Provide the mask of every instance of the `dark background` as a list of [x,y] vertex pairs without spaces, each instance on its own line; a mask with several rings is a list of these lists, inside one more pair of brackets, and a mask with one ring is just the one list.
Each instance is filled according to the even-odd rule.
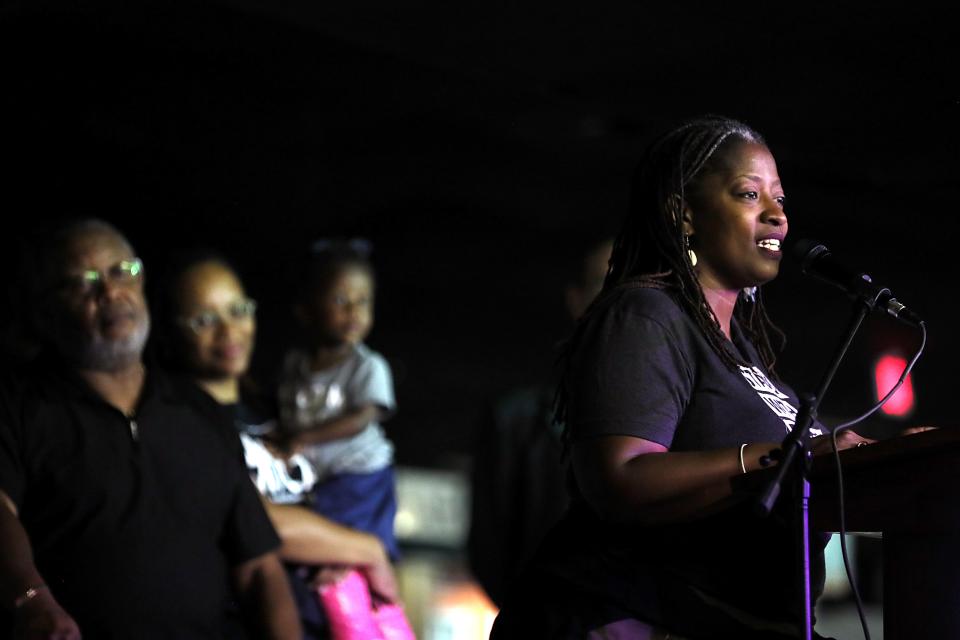
[[[630,172],[649,138],[679,118],[713,111],[745,120],[768,137],[786,187],[792,238],[815,237],[883,283],[930,324],[927,351],[915,370],[917,409],[909,421],[952,426],[958,347],[955,292],[960,98],[952,21],[936,13],[857,6],[659,6],[625,0],[598,3],[380,2],[331,3],[300,0],[7,3],[0,14],[5,218],[8,222],[6,323],[17,317],[15,250],[28,251],[50,221],[65,215],[93,215],[111,220],[129,235],[154,274],[168,252],[184,245],[213,245],[234,258],[262,309],[256,370],[268,377],[292,337],[286,296],[296,275],[291,258],[317,237],[364,236],[373,240],[380,287],[375,329],[368,341],[393,364],[401,412],[387,425],[402,464],[440,465],[468,453],[482,404],[506,390],[549,377],[553,346],[568,330],[560,290],[584,240],[615,228],[625,208]],[[813,389],[850,314],[844,294],[807,280],[785,263],[780,280],[766,288],[772,314],[791,337],[780,372],[800,389]],[[823,409],[831,416],[853,415],[869,405],[871,360],[883,349],[912,350],[917,334],[876,316],[863,329]],[[882,420],[870,428],[880,433],[899,426]]]

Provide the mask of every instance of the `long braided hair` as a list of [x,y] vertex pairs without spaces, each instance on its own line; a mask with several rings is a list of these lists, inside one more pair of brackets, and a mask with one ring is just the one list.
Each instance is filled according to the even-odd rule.
[[[741,122],[720,116],[704,116],[687,121],[657,139],[647,148],[633,179],[629,212],[615,241],[602,291],[580,320],[574,334],[561,350],[560,362],[563,372],[557,395],[555,418],[559,423],[566,420],[567,391],[565,382],[571,354],[577,348],[584,328],[593,314],[623,290],[637,288],[652,288],[669,290],[674,293],[683,311],[694,320],[721,361],[732,370],[742,364],[725,345],[727,341],[716,317],[706,300],[690,259],[683,229],[683,209],[687,193],[694,191],[700,178],[716,171],[726,152],[740,142],[767,144],[758,133]],[[772,322],[766,313],[758,287],[752,296],[740,295],[734,311],[738,323],[756,348],[763,364],[773,376],[776,355],[785,342],[784,335]],[[774,348],[772,337],[779,343]]]

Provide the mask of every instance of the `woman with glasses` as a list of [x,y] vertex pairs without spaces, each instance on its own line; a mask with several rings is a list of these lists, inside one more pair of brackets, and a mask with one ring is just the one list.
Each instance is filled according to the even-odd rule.
[[310,580],[334,578],[342,567],[358,568],[365,575],[375,598],[390,602],[397,600],[396,585],[385,548],[377,537],[328,521],[302,505],[316,480],[308,462],[297,454],[287,458],[276,454],[268,439],[276,423],[246,375],[254,345],[256,329],[256,303],[248,296],[234,269],[221,257],[211,253],[200,253],[180,259],[164,280],[160,311],[160,352],[167,365],[187,375],[229,415],[239,431],[251,477],[265,499],[267,511],[282,540],[281,556],[291,567],[292,583],[308,637],[325,637],[323,617],[307,584]]

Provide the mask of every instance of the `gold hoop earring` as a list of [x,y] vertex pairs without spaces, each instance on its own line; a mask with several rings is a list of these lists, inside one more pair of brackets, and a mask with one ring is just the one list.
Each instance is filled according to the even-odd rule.
[[696,253],[690,248],[689,241],[689,236],[684,234],[683,238],[684,248],[686,251],[692,267],[696,267],[698,260]]

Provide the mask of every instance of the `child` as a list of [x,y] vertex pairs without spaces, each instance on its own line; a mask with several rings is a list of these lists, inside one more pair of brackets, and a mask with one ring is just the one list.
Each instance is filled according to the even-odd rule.
[[396,408],[390,371],[385,359],[362,343],[372,327],[375,281],[367,242],[317,242],[295,311],[307,334],[308,349],[293,349],[285,358],[279,385],[280,422],[288,448],[300,452],[311,462],[318,480],[313,506],[319,513],[340,523],[378,535],[393,560],[399,556],[393,529],[396,504],[392,463],[393,449],[379,423]]

